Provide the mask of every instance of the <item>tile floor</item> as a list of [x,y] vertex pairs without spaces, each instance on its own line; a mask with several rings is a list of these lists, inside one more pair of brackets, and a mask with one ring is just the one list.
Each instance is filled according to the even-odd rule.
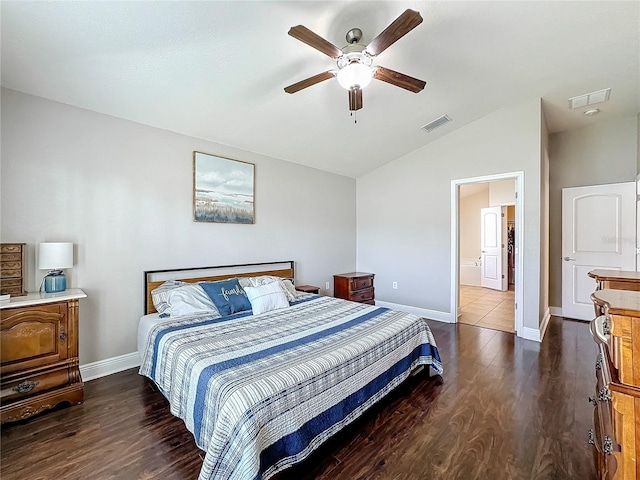
[[460,285],[459,290],[459,305],[461,315],[457,318],[460,323],[468,324],[508,332],[515,333],[515,308],[514,310],[515,297],[512,284],[509,290],[504,292],[476,286]]

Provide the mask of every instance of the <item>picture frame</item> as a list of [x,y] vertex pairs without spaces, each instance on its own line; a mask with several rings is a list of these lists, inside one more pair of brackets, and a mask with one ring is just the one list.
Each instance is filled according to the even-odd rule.
[[195,222],[255,224],[255,164],[200,152],[193,151],[193,219]]

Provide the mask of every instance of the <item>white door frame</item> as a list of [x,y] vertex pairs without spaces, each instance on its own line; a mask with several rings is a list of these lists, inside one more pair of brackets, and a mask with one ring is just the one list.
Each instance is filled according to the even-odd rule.
[[452,267],[451,276],[451,289],[450,309],[453,322],[457,322],[458,313],[459,285],[459,185],[490,182],[514,179],[516,196],[515,200],[516,224],[515,240],[516,266],[515,289],[515,325],[516,335],[522,337],[523,329],[523,256],[524,250],[523,246],[524,214],[524,171],[516,171],[507,173],[452,180],[451,185],[451,263]]

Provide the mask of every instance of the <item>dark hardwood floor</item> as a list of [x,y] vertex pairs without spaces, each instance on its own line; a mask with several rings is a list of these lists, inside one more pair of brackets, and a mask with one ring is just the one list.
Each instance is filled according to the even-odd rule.
[[[553,317],[542,345],[507,333],[467,325],[430,322],[445,368],[444,378],[427,379],[425,375],[414,376],[347,429],[331,439],[303,463],[280,474],[275,480],[325,480],[532,479],[596,479],[586,433],[591,426],[593,409],[586,399],[595,389],[594,365],[597,349],[589,334],[588,324]],[[45,479],[164,479],[196,480],[204,456],[181,421],[170,414],[165,398],[134,369],[85,383],[85,404],[46,413],[28,421],[2,426],[0,472],[2,480]]]

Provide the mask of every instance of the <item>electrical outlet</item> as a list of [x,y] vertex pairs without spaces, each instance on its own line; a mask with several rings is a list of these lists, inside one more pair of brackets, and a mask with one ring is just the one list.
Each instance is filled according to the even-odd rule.
[[392,284],[392,288],[395,289],[397,289],[397,282],[394,281]]
[[330,287],[330,283],[327,281],[325,285],[325,289],[327,289],[327,291]]

